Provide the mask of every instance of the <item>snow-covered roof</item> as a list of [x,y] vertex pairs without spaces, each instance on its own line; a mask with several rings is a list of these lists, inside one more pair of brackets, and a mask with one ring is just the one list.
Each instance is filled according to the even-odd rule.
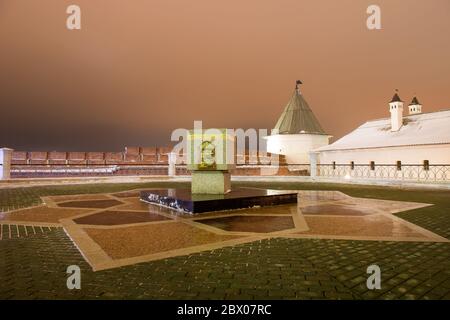
[[391,123],[390,118],[368,121],[350,133],[341,138],[332,144],[317,149],[314,151],[325,151],[355,149],[376,148],[385,147],[404,146],[421,145],[450,143],[450,109],[441,111],[426,113],[403,116],[403,125],[398,132],[391,132]]

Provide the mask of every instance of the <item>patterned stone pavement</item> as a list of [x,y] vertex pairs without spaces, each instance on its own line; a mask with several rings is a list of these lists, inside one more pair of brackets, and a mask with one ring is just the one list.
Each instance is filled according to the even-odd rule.
[[299,203],[294,204],[255,208],[195,215],[176,213],[170,209],[154,205],[142,203],[137,195],[131,191],[116,193],[70,195],[42,197],[45,206],[29,209],[12,211],[3,216],[3,220],[12,222],[27,219],[39,222],[46,218],[59,223],[80,250],[83,256],[95,271],[194,253],[279,236],[294,238],[323,238],[360,240],[427,241],[444,242],[448,240],[429,231],[418,227],[392,215],[397,212],[427,207],[426,203],[354,198],[337,191],[298,191]]
[[[54,197],[51,191],[38,189],[47,207],[55,210],[46,210],[43,206],[7,213],[0,213],[0,299],[92,299],[99,298],[116,299],[121,298],[144,299],[450,299],[450,243],[441,241],[433,232],[448,238],[450,222],[448,194],[422,192],[415,200],[436,204],[431,207],[410,203],[358,199],[359,208],[353,206],[352,200],[341,193],[332,193],[334,204],[342,205],[338,215],[329,214],[330,196],[326,193],[305,193],[303,207],[318,205],[305,218],[313,229],[303,234],[271,233],[257,240],[248,236],[246,241],[228,246],[218,246],[175,255],[169,258],[161,257],[157,260],[120,266],[94,272],[61,225],[59,217],[76,224],[72,219],[110,210],[122,210],[142,214],[148,207],[135,200],[136,191],[126,191],[121,194],[91,194],[85,189],[100,190],[95,187],[84,186],[86,194],[78,195],[81,189],[69,186],[67,195]],[[321,239],[314,235],[315,227],[311,219],[339,219],[334,221],[353,219],[374,225],[374,216],[390,220],[388,224],[397,234],[391,241],[387,238],[361,241],[360,236],[354,239]],[[72,201],[97,200],[116,198],[125,204],[99,209],[97,206],[77,209],[59,208],[58,203]],[[13,204],[10,209],[39,204],[34,193],[23,201],[12,191],[1,191],[0,203]],[[366,269],[369,264],[379,264],[382,273],[381,290],[368,290]],[[71,265],[78,265],[82,269],[81,290],[68,290],[66,268]],[[258,216],[295,216],[296,211],[283,209],[278,212],[266,208],[259,211]],[[101,235],[101,229],[111,233],[116,226],[87,224],[86,229],[93,228]],[[416,237],[418,231],[424,239],[416,243],[413,237],[407,241],[394,239],[402,239],[405,231]],[[401,200],[401,192],[386,192],[386,199]],[[108,185],[106,193],[134,189]],[[364,192],[370,198],[371,188],[350,190],[357,196]],[[197,227],[202,223],[187,219],[182,219],[186,226]],[[220,227],[215,229],[202,228],[222,236],[228,233]],[[391,215],[394,214],[431,231],[417,228]],[[350,228],[338,229],[340,233],[355,232]],[[15,212],[19,221],[15,223],[11,217]],[[145,222],[142,226],[151,226],[154,222]],[[174,226],[180,224],[180,220],[171,222]],[[378,208],[371,212],[374,202]],[[379,210],[391,212],[380,215]],[[355,216],[355,208],[362,213]],[[13,199],[1,198],[5,194]],[[58,194],[65,193],[58,189]],[[237,222],[242,225],[242,218]]]
[[[101,271],[93,272],[61,227],[50,232],[0,242],[0,279],[0,298],[5,299],[92,299],[96,298],[115,299],[121,298],[146,299],[324,299],[450,299],[450,244],[425,242],[418,243],[335,240],[284,239],[278,238],[263,240],[215,250]],[[365,287],[367,264],[378,263],[382,270],[382,290],[370,291]],[[66,286],[66,268],[73,264],[81,266],[81,290],[68,290]]]

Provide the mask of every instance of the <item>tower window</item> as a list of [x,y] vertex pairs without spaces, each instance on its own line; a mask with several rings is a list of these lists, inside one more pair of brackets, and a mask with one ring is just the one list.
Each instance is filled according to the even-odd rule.
[[350,165],[351,170],[354,170],[354,161],[352,161],[351,160]]
[[426,171],[430,170],[429,169],[429,160],[424,160],[423,163],[423,169]]
[[333,170],[337,169],[336,168],[336,162],[334,161],[333,160],[332,165]]
[[370,161],[370,170],[373,170],[371,171],[375,170],[375,162],[374,161]]
[[398,169],[399,171],[402,169],[402,165],[401,161],[397,161],[396,164],[397,171]]

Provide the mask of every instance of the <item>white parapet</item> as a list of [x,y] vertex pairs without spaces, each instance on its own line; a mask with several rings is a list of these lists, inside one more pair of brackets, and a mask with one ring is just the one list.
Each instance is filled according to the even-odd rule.
[[309,153],[310,157],[310,178],[314,180],[317,176],[317,172],[318,156],[318,152],[313,152],[313,151]]
[[176,174],[176,170],[177,154],[173,152],[172,152],[168,154],[168,175],[171,176],[175,176]]
[[13,149],[5,148],[0,148],[0,180],[10,179],[11,163]]

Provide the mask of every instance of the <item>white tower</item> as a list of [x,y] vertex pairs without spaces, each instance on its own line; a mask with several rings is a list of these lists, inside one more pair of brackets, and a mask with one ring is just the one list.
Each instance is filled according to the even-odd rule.
[[269,153],[285,155],[288,164],[310,164],[310,157],[309,153],[313,150],[329,144],[329,139],[331,136],[325,133],[316,117],[301,93],[299,87],[303,83],[297,79],[295,90],[284,110],[277,122],[271,135],[266,137],[267,142],[266,146]]
[[403,124],[403,102],[400,98],[397,92],[396,92],[391,101],[389,104],[390,108],[391,118],[391,131],[395,132],[400,130]]
[[409,113],[410,115],[414,114],[418,114],[422,113],[422,106],[416,97],[414,97],[411,102],[409,106]]

